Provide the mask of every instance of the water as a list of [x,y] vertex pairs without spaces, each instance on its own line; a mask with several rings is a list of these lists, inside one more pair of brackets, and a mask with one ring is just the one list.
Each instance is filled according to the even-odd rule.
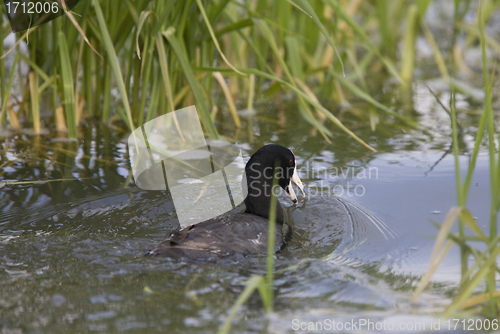
[[[237,256],[204,265],[142,256],[148,247],[160,241],[177,222],[169,193],[139,190],[131,177],[126,142],[128,133],[91,122],[82,127],[78,142],[67,142],[54,134],[37,138],[25,133],[3,133],[0,155],[0,247],[0,326],[5,333],[72,332],[145,332],[213,333],[219,328],[252,274],[265,274],[265,258],[261,256]],[[423,125],[424,130],[413,129],[387,117],[372,133],[364,114],[344,113],[340,119],[354,132],[378,150],[373,154],[332,126],[333,142],[328,144],[298,116],[295,105],[260,105],[258,116],[243,118],[243,129],[235,130],[229,117],[219,119],[218,127],[227,140],[238,143],[249,155],[266,143],[278,143],[292,149],[297,157],[301,177],[306,187],[306,199],[295,206],[284,196],[279,197],[292,221],[293,237],[287,248],[276,255],[275,310],[270,317],[265,316],[259,296],[255,294],[238,314],[233,324],[233,333],[263,333],[315,332],[319,327],[309,328],[309,322],[326,325],[333,320],[344,323],[366,320],[413,327],[405,332],[419,332],[437,322],[436,313],[450,302],[450,295],[459,284],[459,268],[457,249],[452,250],[435,277],[434,286],[415,304],[409,302],[414,287],[428,267],[430,254],[437,230],[430,221],[442,222],[449,209],[456,204],[455,178],[450,136],[449,118],[426,89],[416,86],[412,111],[394,106]],[[489,176],[487,155],[480,154],[469,197],[469,209],[486,231],[489,208]],[[478,118],[476,101],[459,95],[462,131],[460,136],[461,164],[465,172]],[[12,185],[12,181],[51,180],[57,181]],[[355,102],[353,110],[367,108],[363,103]],[[391,105],[391,97],[381,95],[383,102]]]

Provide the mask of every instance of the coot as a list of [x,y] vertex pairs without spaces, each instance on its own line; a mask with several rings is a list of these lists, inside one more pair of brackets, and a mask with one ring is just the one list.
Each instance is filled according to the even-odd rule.
[[[214,259],[236,253],[246,254],[267,252],[269,215],[271,199],[271,192],[274,167],[278,166],[277,176],[279,185],[283,188],[293,202],[297,203],[297,197],[292,187],[292,181],[303,192],[303,185],[297,174],[295,157],[292,151],[282,146],[274,144],[270,144],[262,147],[251,157],[245,167],[248,194],[244,201],[246,206],[245,212],[236,214],[224,214],[197,224],[174,230],[165,240],[149,249],[147,255],[158,255],[176,259],[186,258],[192,260],[201,260]],[[277,201],[275,236],[275,251],[280,250],[284,244],[283,228],[284,216],[281,205]]]

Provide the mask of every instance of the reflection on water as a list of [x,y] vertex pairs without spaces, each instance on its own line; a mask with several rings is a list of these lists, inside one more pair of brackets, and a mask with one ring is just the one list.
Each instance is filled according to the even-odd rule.
[[[142,256],[146,249],[161,240],[178,222],[169,191],[144,191],[137,188],[131,175],[125,133],[100,125],[90,123],[83,128],[78,142],[66,142],[50,136],[35,138],[22,133],[3,134],[0,155],[0,273],[0,325],[2,329],[29,332],[97,332],[213,332],[219,327],[250,276],[265,273],[265,258],[261,256],[237,256],[202,265]],[[297,157],[300,175],[306,186],[306,200],[295,206],[283,195],[280,199],[289,217],[293,233],[289,246],[276,256],[276,290],[275,313],[269,318],[265,317],[257,294],[246,304],[235,320],[234,332],[273,333],[294,332],[293,321],[322,321],[327,318],[345,321],[364,317],[374,321],[400,322],[414,320],[429,323],[435,310],[448,302],[447,294],[457,281],[458,263],[453,251],[436,279],[447,284],[438,285],[417,305],[408,304],[412,289],[427,266],[436,229],[430,224],[431,219],[441,223],[449,208],[456,203],[453,164],[449,152],[449,125],[442,121],[444,112],[436,108],[427,114],[413,116],[429,125],[420,131],[389,120],[372,132],[363,117],[355,114],[344,114],[342,121],[377,150],[377,154],[368,154],[364,148],[341,133],[336,134],[332,144],[327,144],[300,119],[273,109],[262,116],[243,119],[243,127],[252,131],[236,130],[222,118],[219,125],[226,138],[239,144],[250,154],[266,143],[274,142],[292,148]],[[480,156],[468,204],[482,227],[487,220],[489,185],[486,159]],[[466,165],[471,136],[478,117],[471,113],[462,122],[460,141],[462,166]],[[11,182],[41,181],[54,180],[50,182],[16,184]],[[289,119],[273,123],[278,114]]]

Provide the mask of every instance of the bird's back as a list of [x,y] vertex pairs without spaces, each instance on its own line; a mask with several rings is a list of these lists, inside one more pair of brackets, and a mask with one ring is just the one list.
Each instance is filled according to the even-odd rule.
[[[175,259],[187,258],[192,260],[215,259],[219,257],[239,253],[243,254],[260,253],[262,254],[267,252],[269,222],[268,219],[248,213],[240,213],[238,214],[225,214],[206,221],[171,232],[169,237],[162,242],[149,249],[147,255],[157,255],[169,257]],[[282,225],[277,224],[275,230],[275,251],[279,250],[283,243]]]

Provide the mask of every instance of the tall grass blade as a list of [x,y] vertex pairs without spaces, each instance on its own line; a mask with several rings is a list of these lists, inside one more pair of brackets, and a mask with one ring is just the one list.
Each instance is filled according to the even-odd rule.
[[210,136],[214,139],[218,139],[218,134],[216,129],[213,123],[209,113],[208,108],[205,102],[205,99],[197,81],[196,80],[191,67],[187,60],[188,58],[185,51],[180,44],[177,39],[175,35],[175,28],[171,27],[162,33],[167,39],[172,47],[183,70],[187,80],[195,97],[197,103],[197,107],[200,111],[204,125]]
[[212,38],[213,42],[215,46],[225,63],[237,73],[241,75],[245,75],[243,73],[238,70],[229,62],[224,54],[221,49],[213,30],[202,3],[201,0],[196,0],[198,6],[205,22],[208,30]]
[[416,5],[411,5],[408,11],[406,21],[406,27],[405,34],[403,42],[403,52],[401,70],[401,76],[406,86],[410,85],[412,77],[415,64],[415,45],[417,33],[418,21],[418,9]]
[[79,33],[83,39],[87,44],[94,52],[96,54],[102,59],[102,57],[99,53],[90,42],[87,37],[84,31],[79,24],[75,18],[71,11],[65,11],[65,13]]
[[65,124],[64,110],[62,106],[63,105],[60,105],[56,107],[55,113],[56,123],[56,127],[57,131],[64,132],[68,131],[67,130],[66,123]]
[[241,306],[248,300],[253,293],[259,286],[260,282],[264,280],[262,276],[252,276],[247,282],[245,288],[238,298],[236,302],[231,309],[222,327],[217,333],[220,334],[228,334],[233,320]]
[[450,76],[443,57],[435,40],[428,26],[422,18],[420,21],[420,25],[432,49],[435,60],[439,70],[443,78],[446,82],[450,82]]
[[253,103],[255,92],[255,76],[254,74],[250,74],[249,79],[249,90],[248,97],[247,108],[248,112],[251,112],[253,109]]
[[165,93],[167,97],[170,107],[170,111],[174,111],[175,109],[173,98],[171,85],[170,80],[170,76],[171,74],[169,70],[167,56],[165,50],[165,45],[163,41],[163,37],[161,33],[158,33],[155,40],[156,42],[156,46],[158,54],[158,61],[160,65],[163,82],[163,85],[165,89]]
[[161,92],[162,84],[160,77],[160,73],[156,73],[154,76],[152,86],[150,99],[147,113],[145,122],[147,122],[153,119],[156,113],[159,104]]
[[416,4],[418,8],[419,15],[420,17],[424,17],[427,11],[428,7],[433,0],[418,0],[416,3]]
[[20,58],[21,52],[17,52],[12,65],[7,86],[4,92],[3,93],[2,99],[2,103],[0,115],[0,127],[4,124],[6,120],[7,110],[7,102],[8,102],[10,98],[10,94],[12,86],[14,75]]
[[144,24],[148,18],[154,18],[154,15],[152,11],[144,11],[140,13],[139,21],[137,26],[136,39],[136,50],[138,58],[141,59],[141,52],[139,44],[139,37],[142,30],[142,28]]
[[225,34],[231,32],[240,30],[244,28],[253,26],[253,21],[249,18],[247,18],[228,25],[225,27],[219,30],[215,31],[215,35],[216,37],[220,37]]
[[492,295],[489,293],[485,293],[473,296],[463,301],[461,305],[461,308],[466,309],[477,305],[486,302],[492,298],[496,299],[500,298],[500,291],[496,290]]
[[227,103],[234,122],[236,126],[237,127],[241,127],[241,123],[233,98],[225,81],[224,78],[220,72],[214,72],[212,74],[217,81],[221,87]]
[[100,6],[98,0],[91,0],[96,13],[96,17],[99,25],[101,35],[102,35],[104,46],[109,59],[109,63],[113,72],[115,79],[122,101],[125,112],[126,117],[125,122],[131,131],[135,130],[128,98],[128,96],[123,79],[122,73],[119,65],[120,63],[116,54],[114,46],[110,35]]
[[38,77],[35,72],[29,72],[29,85],[31,101],[31,105],[33,124],[34,133],[38,135],[41,131],[40,108],[40,98],[38,81]]
[[285,43],[287,54],[288,61],[292,74],[297,78],[304,81],[305,75],[303,69],[303,64],[302,60],[300,56],[300,52],[299,41],[297,37],[293,36],[285,36]]
[[[320,130],[320,134],[322,135],[326,142],[330,144],[331,140],[328,138],[326,134],[330,135],[331,137],[331,132],[327,129],[326,129],[322,123],[325,120],[326,116],[318,111],[318,115],[320,116],[320,120],[318,123],[315,119],[314,121],[314,125]],[[310,89],[307,85],[298,78],[295,78],[295,81],[297,84],[304,92],[309,98],[319,105],[320,103],[317,97],[316,96]]]
[[280,171],[279,169],[280,167],[278,159],[275,163],[275,167],[273,173],[273,181],[271,189],[271,199],[269,215],[268,238],[267,254],[266,277],[266,288],[265,299],[269,302],[265,304],[266,310],[267,314],[268,313],[272,312],[273,307],[274,293],[273,289],[274,287],[274,262],[275,244],[276,222],[277,198],[273,190],[278,186],[278,180]]
[[[474,26],[468,25],[464,23],[460,22],[457,23],[458,28],[459,28],[472,35],[471,37],[480,37],[480,32],[478,28]],[[488,35],[484,34],[484,37],[487,45],[493,49],[498,53],[500,53],[500,43],[496,40]]]
[[[452,145],[454,157],[457,194],[458,205],[462,207],[465,211],[466,199],[461,180],[461,172],[459,159],[457,119],[456,110],[454,85],[450,83],[451,94],[450,95],[450,112],[452,132]],[[468,263],[468,258],[469,250],[465,247],[460,247],[462,278],[462,283],[468,277],[463,274],[467,271]],[[463,241],[466,236],[464,222],[469,222],[468,216],[465,213],[461,215],[459,222],[459,239]],[[440,102],[436,95],[431,91],[435,98]]]
[[462,209],[458,207],[452,207],[449,211],[437,236],[436,239],[431,256],[429,268],[425,275],[421,279],[411,299],[412,302],[416,300],[424,290],[430,282],[431,278],[437,269],[440,263],[451,246],[453,242],[449,241],[445,244],[448,234],[454,222],[459,216]]
[[23,37],[18,38],[16,42],[10,49],[0,56],[0,59],[4,59],[7,55],[18,47],[19,45],[29,34],[34,32],[39,26],[36,26],[32,28],[27,30],[22,36]]
[[16,53],[16,55],[19,54],[20,58],[24,61],[42,78],[44,82],[51,82],[52,80],[52,78],[47,75],[37,64],[28,57],[19,52],[20,53]]
[[[111,67],[109,61],[105,61],[103,68],[103,74],[104,78],[102,83],[103,99],[101,114],[101,118],[103,122],[107,122],[109,120],[110,116],[111,82]],[[126,119],[126,114],[120,114],[125,121]]]
[[394,5],[395,1],[391,0],[378,0],[376,3],[378,18],[379,28],[381,35],[381,40],[382,50],[384,54],[391,56],[395,53],[396,49],[396,30],[394,29],[395,19],[393,15],[393,10],[391,10]]
[[[493,81],[489,74],[486,49],[485,24],[487,19],[484,15],[488,2],[480,1],[479,4],[477,20],[479,25],[483,72],[483,81],[485,93],[483,112],[487,115],[487,126],[490,176],[491,192],[490,217],[489,223],[490,227],[490,240],[495,240],[497,233],[497,219],[499,207],[500,186],[499,182],[500,176],[500,153],[498,153],[498,164],[496,161],[496,143],[495,136],[496,132],[493,114],[492,101],[492,93]],[[497,249],[500,253],[500,244],[495,251],[491,252],[490,259],[484,263],[476,275],[479,276],[480,270],[485,270],[487,289],[491,296],[494,294],[496,287],[496,275],[498,268],[496,260],[496,255],[494,259],[493,257]],[[500,307],[492,297],[489,301],[489,308],[492,315],[497,316],[500,311]],[[458,300],[465,299],[467,290],[464,288],[464,296],[457,297]],[[474,287],[471,287],[471,292]]]
[[149,84],[151,80],[151,76],[153,69],[154,48],[155,44],[154,42],[154,38],[149,36],[146,37],[145,48],[146,50],[144,58],[141,65],[141,76],[140,80],[142,84],[141,97],[139,108],[139,114],[137,119],[138,123],[138,127],[142,125],[144,121],[144,114],[146,106],[146,102],[148,97]]
[[66,116],[67,125],[69,138],[76,139],[77,132],[76,113],[74,91],[74,85],[72,68],[65,35],[63,31],[59,31],[58,36],[59,55],[60,59],[61,73],[61,77],[64,99],[63,104]]
[[[488,258],[481,266],[475,275],[473,276],[465,287],[461,287],[461,291],[458,295],[453,301],[447,308],[444,313],[444,317],[450,317],[458,308],[463,308],[463,304],[470,296],[481,282],[492,272],[491,268],[495,266],[497,259],[500,254],[500,245],[498,245],[490,254]],[[490,298],[489,301],[494,302],[495,300]],[[492,290],[494,291],[490,294],[494,295],[496,291]]]
[[8,104],[7,107],[7,112],[9,119],[9,123],[12,128],[21,128],[21,125],[16,114],[13,109],[10,108]]
[[464,208],[465,209],[462,209],[460,213],[460,217],[465,224],[478,236],[480,240],[486,243],[490,242],[489,241],[489,240],[483,232],[477,222],[472,215],[468,209]]

